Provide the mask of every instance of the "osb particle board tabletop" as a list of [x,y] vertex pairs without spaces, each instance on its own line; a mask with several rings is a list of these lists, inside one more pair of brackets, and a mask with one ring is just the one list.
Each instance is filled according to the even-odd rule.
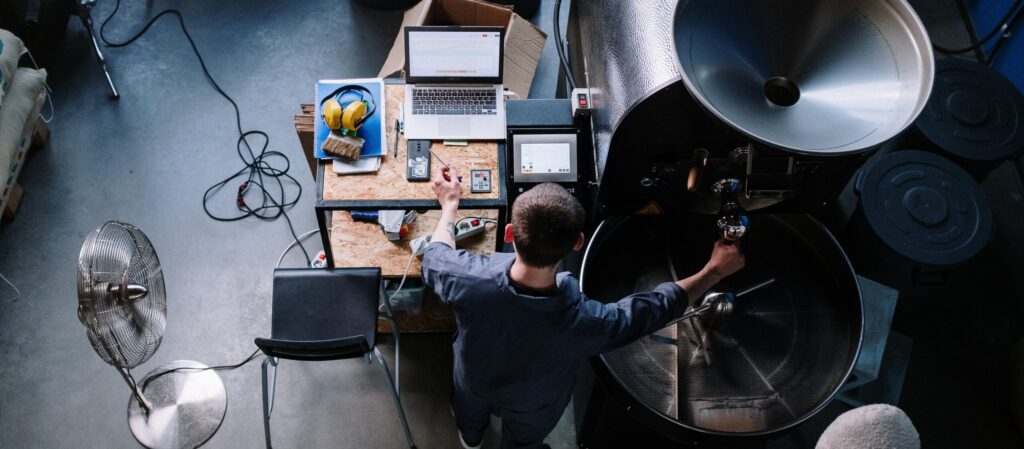
[[[409,236],[398,242],[388,241],[378,224],[352,220],[350,211],[333,211],[330,240],[335,267],[353,267],[380,266],[384,277],[399,278],[409,269],[408,276],[415,279],[421,276],[420,258],[413,258],[409,266],[411,253],[408,241],[419,236],[432,233],[440,217],[440,210],[429,210],[417,214]],[[412,314],[397,310],[394,317],[402,333],[434,332],[451,332],[455,330],[455,320],[450,307],[441,303],[435,295],[425,292],[420,312]],[[485,233],[459,241],[457,246],[475,253],[491,254],[495,251],[498,232],[497,225],[489,225]],[[494,209],[475,210],[459,210],[459,218],[472,216],[498,220],[498,211]],[[385,321],[378,321],[378,332],[390,332],[390,324]]]
[[[384,277],[401,277],[405,272],[411,256],[409,241],[419,236],[432,234],[440,216],[440,210],[429,210],[417,214],[408,238],[396,242],[388,241],[377,223],[353,221],[349,211],[333,211],[330,239],[335,267],[357,267],[380,266]],[[475,253],[490,254],[495,251],[498,233],[497,225],[488,224],[486,232],[459,242],[458,247]],[[482,217],[494,220],[498,219],[498,209],[459,210],[458,217]],[[420,258],[413,258],[408,277],[419,277],[421,273]]]
[[[406,178],[407,156],[408,149],[406,137],[395,131],[395,120],[399,115],[399,106],[404,100],[405,84],[385,84],[386,136],[385,157],[382,158],[380,170],[375,173],[348,175],[336,175],[328,165],[323,171],[323,185],[322,198],[326,201],[432,200],[437,199],[429,182],[409,182]],[[466,146],[446,146],[441,142],[433,142],[432,151],[447,163],[456,167],[465,180],[462,184],[462,199],[496,200],[500,198],[500,183],[495,183],[490,193],[470,193],[469,179],[470,169],[489,169],[492,173],[492,179],[500,180],[498,143],[491,141],[475,141]],[[443,167],[436,157],[431,160],[431,179],[437,177]],[[398,156],[394,157],[395,139],[398,139]]]

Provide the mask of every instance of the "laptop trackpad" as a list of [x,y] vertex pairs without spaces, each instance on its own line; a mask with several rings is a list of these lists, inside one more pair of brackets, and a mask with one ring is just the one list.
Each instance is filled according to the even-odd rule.
[[468,117],[441,117],[438,121],[438,135],[443,138],[454,137],[458,137],[465,138],[471,136],[471,119]]

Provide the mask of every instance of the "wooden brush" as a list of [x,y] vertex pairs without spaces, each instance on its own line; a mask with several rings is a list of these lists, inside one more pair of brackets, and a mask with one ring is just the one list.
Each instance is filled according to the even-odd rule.
[[363,138],[345,135],[332,131],[322,145],[322,150],[326,153],[343,159],[354,160],[359,159],[360,154],[365,142]]

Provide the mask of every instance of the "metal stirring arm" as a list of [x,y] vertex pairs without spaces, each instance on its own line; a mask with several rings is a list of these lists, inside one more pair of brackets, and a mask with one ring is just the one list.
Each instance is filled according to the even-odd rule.
[[[735,299],[762,288],[775,282],[775,278],[770,278],[766,280],[740,290],[736,293],[728,292],[711,292],[706,294],[697,306],[691,308],[678,318],[669,322],[667,326],[686,320],[695,334],[695,355],[703,355],[706,365],[711,366],[710,355],[707,348],[709,333],[701,323],[701,315],[712,314],[717,320],[726,317],[732,313]],[[650,338],[656,342],[673,345],[678,344],[678,340],[667,338],[651,334]]]

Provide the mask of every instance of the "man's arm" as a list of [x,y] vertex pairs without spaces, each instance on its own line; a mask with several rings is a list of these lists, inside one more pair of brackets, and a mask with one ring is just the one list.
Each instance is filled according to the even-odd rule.
[[438,198],[441,208],[441,216],[435,229],[431,237],[431,243],[436,242],[443,243],[454,249],[455,245],[454,239],[452,238],[451,231],[456,219],[461,192],[461,184],[459,180],[457,169],[446,167],[442,169],[442,177],[432,180],[432,186]]
[[745,258],[739,250],[739,243],[728,243],[721,239],[715,242],[710,260],[701,271],[689,277],[676,282],[688,295],[688,305],[692,306],[698,299],[703,297],[706,292],[721,281],[721,279],[738,271],[745,266]]
[[432,185],[441,207],[441,216],[431,236],[430,243],[427,247],[421,265],[422,276],[426,286],[432,289],[444,303],[450,303],[453,298],[455,285],[450,275],[452,270],[460,267],[451,266],[459,264],[458,255],[454,250],[455,244],[450,231],[456,219],[461,191],[461,187],[457,172],[446,167],[442,171],[442,176],[433,180]]
[[601,352],[621,347],[662,328],[671,320],[682,315],[686,308],[703,296],[705,292],[726,277],[742,269],[746,261],[736,245],[719,240],[715,243],[711,258],[702,270],[691,276],[674,283],[663,283],[650,292],[644,292],[631,295],[615,303],[604,304],[601,313],[608,339]]

